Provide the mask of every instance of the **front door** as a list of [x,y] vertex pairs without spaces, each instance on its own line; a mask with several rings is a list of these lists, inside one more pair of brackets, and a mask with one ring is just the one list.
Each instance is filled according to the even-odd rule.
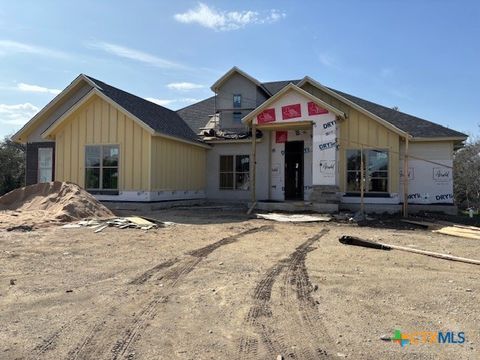
[[304,176],[304,172],[303,168],[304,164],[304,141],[291,141],[285,143],[285,200],[303,200]]

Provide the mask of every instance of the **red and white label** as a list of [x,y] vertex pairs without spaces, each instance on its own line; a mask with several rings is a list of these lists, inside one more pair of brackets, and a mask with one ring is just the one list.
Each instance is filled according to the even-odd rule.
[[275,110],[274,108],[270,108],[265,110],[259,114],[257,116],[257,120],[258,124],[262,124],[267,123],[274,122],[276,121]]
[[276,143],[284,143],[288,141],[288,132],[286,131],[276,131]]
[[309,116],[316,115],[328,114],[329,111],[316,104],[315,102],[308,102],[308,114]]
[[282,119],[285,120],[301,117],[301,105],[299,104],[292,104],[294,105],[290,105],[284,106],[282,108]]

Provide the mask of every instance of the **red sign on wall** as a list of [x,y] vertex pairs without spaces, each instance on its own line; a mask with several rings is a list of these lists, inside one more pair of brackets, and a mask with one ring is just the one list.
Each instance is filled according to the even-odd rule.
[[282,116],[283,120],[284,120],[301,117],[301,108],[300,104],[294,104],[292,105],[283,106],[282,109]]
[[257,120],[258,124],[262,124],[267,123],[274,122],[276,121],[275,110],[274,108],[269,108],[271,109],[265,109],[264,111],[257,115]]
[[329,111],[321,107],[315,103],[313,102],[308,102],[308,113],[310,116],[313,115],[318,115],[327,114]]
[[284,143],[288,141],[288,132],[286,131],[276,131],[276,143]]

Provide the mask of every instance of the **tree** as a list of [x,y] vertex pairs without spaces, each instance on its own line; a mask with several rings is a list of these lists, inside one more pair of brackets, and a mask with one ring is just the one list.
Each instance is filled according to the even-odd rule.
[[468,143],[454,154],[453,168],[454,178],[454,193],[457,204],[462,207],[480,207],[480,140],[475,140],[469,143]]
[[25,178],[25,145],[13,142],[7,135],[0,143],[0,196],[18,187],[24,186]]

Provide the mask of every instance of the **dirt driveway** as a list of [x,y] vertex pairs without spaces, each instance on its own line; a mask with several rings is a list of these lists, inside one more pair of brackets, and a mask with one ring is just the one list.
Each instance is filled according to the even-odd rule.
[[[275,359],[280,354],[286,359],[348,358],[353,359],[480,359],[480,318],[479,283],[480,267],[396,251],[382,251],[342,245],[337,240],[342,235],[353,235],[396,244],[480,259],[480,242],[437,234],[422,230],[381,229],[334,223],[308,224],[283,224],[247,218],[244,214],[210,210],[164,210],[149,215],[178,223],[167,228],[150,231],[107,229],[95,235],[90,229],[65,229],[54,227],[24,233],[0,231],[0,359]],[[464,332],[466,340],[463,344],[430,344],[401,346],[397,343],[380,340],[381,335],[393,336],[396,328],[404,332],[427,331],[444,331]]]

